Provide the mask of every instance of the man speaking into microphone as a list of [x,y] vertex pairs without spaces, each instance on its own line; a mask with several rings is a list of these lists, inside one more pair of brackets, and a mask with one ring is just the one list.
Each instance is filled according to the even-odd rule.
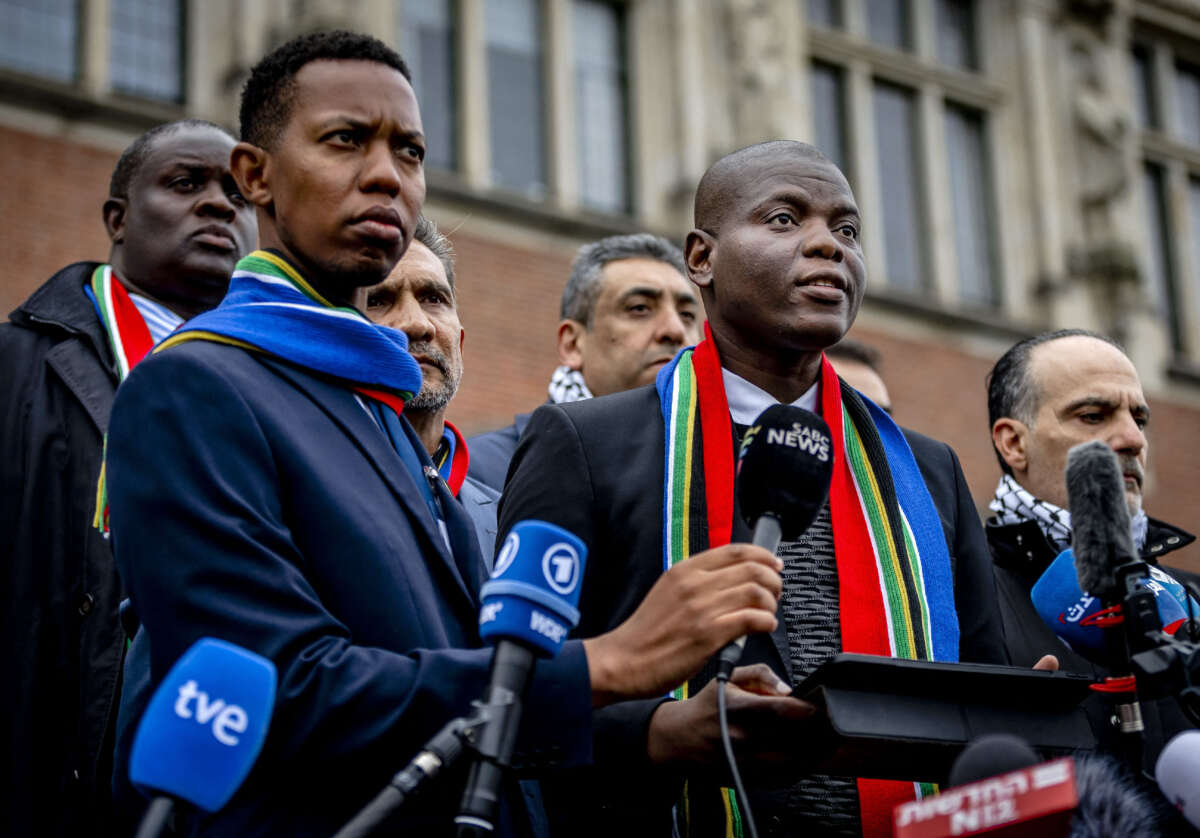
[[[657,385],[576,404],[543,406],[534,414],[517,453],[501,505],[500,535],[524,518],[542,518],[578,534],[589,547],[579,634],[585,637],[605,631],[631,614],[666,569],[687,566],[695,552],[752,537],[733,493],[735,450],[744,431],[769,405],[792,404],[822,415],[830,430],[835,463],[828,498],[806,533],[780,544],[784,582],[776,631],[748,638],[742,662],[766,665],[735,672],[730,689],[730,725],[745,755],[795,747],[811,707],[785,695],[820,663],[841,650],[929,660],[1005,662],[986,542],[955,454],[946,445],[897,427],[885,413],[839,380],[822,354],[851,327],[863,297],[866,279],[860,240],[863,226],[851,190],[839,169],[813,146],[781,140],[749,147],[718,160],[701,179],[695,198],[695,227],[687,237],[685,255],[690,280],[699,288],[709,320],[705,339],[660,371]],[[701,677],[679,687],[676,699],[619,704],[596,714],[596,769],[563,775],[546,794],[552,823],[568,835],[670,835],[672,810],[680,835],[731,834],[739,817],[736,799],[718,787],[720,754],[714,689]],[[768,792],[761,773],[749,792],[758,824],[766,836],[890,834],[892,806],[914,795],[913,785],[817,776]]]

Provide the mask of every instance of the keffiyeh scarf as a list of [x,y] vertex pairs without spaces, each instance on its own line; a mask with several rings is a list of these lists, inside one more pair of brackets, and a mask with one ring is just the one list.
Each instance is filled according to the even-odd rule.
[[556,368],[548,388],[549,400],[555,404],[565,404],[589,399],[593,397],[584,380],[582,372],[563,365]]
[[[1056,553],[1066,549],[1070,546],[1072,533],[1070,512],[1054,504],[1038,499],[1025,489],[1009,474],[1003,474],[988,508],[996,515],[997,524],[1006,525],[1018,524],[1030,520],[1036,523]],[[1142,509],[1131,519],[1133,542],[1139,550],[1144,547],[1148,529],[1148,517]]]

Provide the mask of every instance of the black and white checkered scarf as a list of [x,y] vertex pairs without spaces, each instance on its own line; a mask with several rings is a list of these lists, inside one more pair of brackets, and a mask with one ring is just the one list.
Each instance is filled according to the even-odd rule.
[[[1034,520],[1056,551],[1061,551],[1070,546],[1071,536],[1070,511],[1038,499],[1018,484],[1011,475],[1005,474],[1001,478],[989,507],[1001,525],[1017,524],[1029,520]],[[1133,541],[1139,550],[1144,546],[1147,534],[1148,520],[1145,512],[1141,510],[1131,518]]]

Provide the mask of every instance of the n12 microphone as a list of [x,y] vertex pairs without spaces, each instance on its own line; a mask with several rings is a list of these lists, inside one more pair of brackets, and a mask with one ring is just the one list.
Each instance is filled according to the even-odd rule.
[[[775,553],[781,540],[795,540],[811,526],[828,498],[833,469],[833,446],[828,426],[821,417],[799,407],[777,404],[765,409],[746,432],[740,451],[736,477],[736,491],[742,516],[753,529],[752,543]],[[727,679],[741,656],[746,641],[744,635],[727,645],[720,653],[718,677]]]
[[276,669],[270,660],[230,643],[212,638],[201,638],[185,652],[166,675],[147,706],[133,740],[129,770],[133,784],[153,800],[139,828],[138,838],[160,835],[177,799],[212,813],[226,804],[248,775],[265,741],[275,698]]
[[1200,830],[1200,730],[1190,730],[1178,734],[1170,740],[1159,756],[1155,768],[1155,775],[1159,788],[1165,797],[1193,827]]
[[536,657],[552,657],[559,652],[570,630],[579,623],[578,605],[587,551],[583,542],[565,529],[543,521],[525,520],[512,527],[497,556],[492,575],[481,589],[480,636],[496,647],[482,707],[491,714],[479,732],[475,747],[480,757],[471,768],[456,823],[461,832],[473,830],[493,832],[503,772],[510,763],[519,728],[523,698],[528,689]]
[[1109,756],[1087,755],[1038,763],[1036,753],[1016,737],[996,735],[973,740],[956,762],[950,777],[984,777],[967,784],[947,789],[937,796],[899,805],[894,812],[894,838],[948,838],[952,836],[985,835],[995,838],[1110,838],[1114,836],[1162,836],[1167,816],[1155,790],[1144,784]]
[[[1077,561],[1071,548],[1059,554],[1033,586],[1030,594],[1033,605],[1044,623],[1073,650],[1097,664],[1108,663],[1108,643],[1105,629],[1098,624],[1104,621],[1098,616],[1104,607],[1099,597],[1081,591],[1076,570]],[[1183,624],[1187,616],[1175,590],[1184,591],[1182,585],[1159,568],[1150,568],[1149,574],[1140,585],[1153,593],[1164,631],[1171,635]]]

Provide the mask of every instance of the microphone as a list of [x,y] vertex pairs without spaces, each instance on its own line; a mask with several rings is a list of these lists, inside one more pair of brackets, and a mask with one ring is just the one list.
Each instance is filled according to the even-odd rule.
[[1131,521],[1124,493],[1124,479],[1115,454],[1107,445],[1097,440],[1075,446],[1067,453],[1066,484],[1072,528],[1072,544],[1079,587],[1110,606],[1123,599],[1124,591],[1119,590],[1115,571],[1120,565],[1140,561],[1133,545]]
[[[794,406],[778,404],[765,409],[746,432],[740,451],[736,477],[736,491],[742,515],[753,530],[752,543],[775,553],[781,540],[794,540],[804,533],[817,517],[828,497],[833,469],[833,448],[829,428],[823,419],[811,412]],[[718,679],[727,680],[741,656],[746,638],[742,636],[725,647],[719,654]]]
[[203,638],[195,642],[171,668],[148,703],[133,740],[129,769],[132,782],[144,794],[154,797],[138,829],[137,838],[151,838],[162,833],[178,799],[211,813],[224,806],[247,777],[265,741],[275,698],[276,669],[270,660],[230,643],[212,638]]
[[[1101,599],[1081,591],[1076,570],[1077,559],[1072,549],[1066,549],[1052,562],[1033,586],[1030,594],[1033,605],[1044,623],[1072,649],[1094,663],[1104,664],[1109,663],[1106,630],[1101,625],[1104,619]],[[1173,634],[1187,621],[1187,614],[1177,596],[1187,596],[1182,585],[1160,568],[1150,568],[1150,575],[1139,584],[1153,593],[1164,632]]]
[[1200,830],[1200,731],[1192,730],[1180,733],[1173,737],[1160,754],[1155,767],[1155,774],[1159,788],[1165,797],[1190,825]]
[[964,835],[983,835],[1010,838],[1107,838],[1113,836],[1162,835],[1167,814],[1155,791],[1140,782],[1111,757],[1092,755],[1041,762],[1031,748],[1016,736],[994,735],[974,740],[959,757],[951,771],[951,783],[958,777],[985,777],[961,786],[947,789],[937,796],[901,804],[894,811],[894,838],[947,838]]
[[569,631],[579,623],[578,604],[587,551],[585,544],[575,535],[554,524],[530,519],[514,525],[500,549],[490,580],[481,587],[480,634],[484,641],[496,646],[482,708],[490,713],[474,744],[480,757],[472,766],[456,820],[460,834],[476,831],[493,832],[504,768],[509,767],[519,728],[523,698],[528,689],[536,657],[552,657],[559,652]]

